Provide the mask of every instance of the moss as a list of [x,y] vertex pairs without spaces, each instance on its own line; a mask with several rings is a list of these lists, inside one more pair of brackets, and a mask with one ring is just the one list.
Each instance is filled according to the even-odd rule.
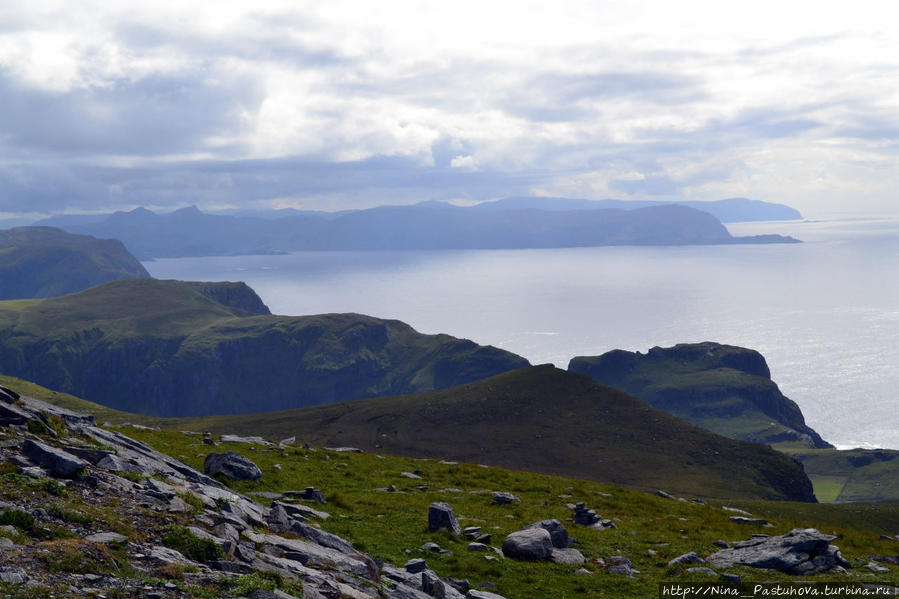
[[221,547],[210,539],[202,539],[198,537],[185,527],[174,525],[170,525],[165,528],[162,539],[164,545],[180,552],[188,558],[197,561],[203,562],[224,558],[224,553]]

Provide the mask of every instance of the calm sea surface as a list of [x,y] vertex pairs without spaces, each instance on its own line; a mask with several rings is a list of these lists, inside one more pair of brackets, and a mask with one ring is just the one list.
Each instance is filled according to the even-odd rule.
[[190,280],[243,280],[255,289],[274,313],[296,315],[335,312],[355,312],[403,320],[425,334],[441,332],[497,346],[524,356],[535,364],[551,362],[564,369],[572,356],[599,354],[615,348],[638,350],[684,342],[712,341],[754,348],[763,353],[781,390],[800,405],[809,425],[839,447],[860,446],[899,447],[899,220],[861,220],[742,224],[728,226],[733,234],[785,233],[806,241],[796,245],[679,247],[628,247],[492,251],[381,252],[309,252],[278,256],[248,256],[158,260],[144,264],[154,277]]

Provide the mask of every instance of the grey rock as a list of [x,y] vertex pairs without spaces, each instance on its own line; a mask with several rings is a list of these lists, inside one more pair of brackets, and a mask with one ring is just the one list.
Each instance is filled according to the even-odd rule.
[[838,548],[829,544],[837,537],[824,534],[814,529],[802,529],[796,528],[782,536],[754,536],[748,540],[735,543],[731,548],[720,550],[709,556],[708,561],[714,567],[727,568],[735,564],[739,564],[751,567],[772,569],[791,574],[809,574],[827,571],[837,566],[847,567],[848,563],[841,556]]
[[713,544],[718,547],[723,548],[729,548],[730,545],[725,541],[721,540],[715,540]]
[[262,473],[258,466],[248,459],[234,452],[225,452],[223,453],[210,453],[206,458],[204,462],[204,473],[210,476],[222,475],[232,480],[250,480],[257,481],[261,478]]
[[114,532],[102,532],[90,535],[84,538],[87,541],[104,544],[105,545],[112,545],[124,543],[128,541],[128,537],[124,535]]
[[570,543],[568,531],[557,519],[548,519],[528,525],[525,529],[541,528],[547,531],[550,535],[553,547],[563,549],[568,547]]
[[0,550],[10,549],[16,546],[9,538],[4,537],[0,537]]
[[769,522],[767,520],[760,518],[750,518],[742,516],[731,516],[730,519],[732,522],[751,525],[770,526]]
[[427,594],[438,599],[447,599],[447,593],[446,586],[442,580],[431,570],[426,570],[421,573],[421,583],[422,591]]
[[439,553],[444,550],[436,543],[430,542],[422,544],[421,549],[423,551],[430,552]]
[[495,593],[479,590],[470,589],[465,596],[465,599],[505,599],[505,597],[501,595]]
[[511,533],[505,538],[502,545],[503,554],[507,557],[522,560],[536,560],[549,559],[552,553],[553,547],[550,533],[542,528],[531,528]]
[[470,583],[468,579],[463,579],[443,578],[443,581],[449,586],[459,592],[463,594],[467,592],[470,588]]
[[283,533],[290,529],[290,518],[285,508],[276,502],[269,511],[266,518],[267,525],[270,530],[276,533]]
[[321,530],[305,522],[293,521],[290,527],[290,533],[307,538],[319,545],[340,551],[342,553],[350,555],[358,553],[353,547],[350,542],[336,535]]
[[415,574],[422,572],[427,569],[427,565],[425,560],[421,558],[415,558],[408,561],[404,566],[404,568],[407,572]]
[[87,462],[65,451],[28,438],[22,445],[22,454],[37,464],[45,468],[55,476],[67,478],[75,477],[87,467]]
[[309,501],[315,501],[322,504],[326,504],[327,502],[324,493],[320,490],[313,487],[307,487],[302,491],[285,491],[284,494],[287,497],[293,497]]
[[422,476],[409,472],[401,472],[401,476],[412,479],[422,479]]
[[671,559],[668,563],[668,566],[692,564],[701,564],[706,563],[704,559],[699,556],[696,552],[690,552]]
[[711,569],[706,567],[693,567],[687,569],[685,573],[692,574],[697,574],[714,576],[718,576],[718,573]]
[[25,569],[18,567],[4,567],[0,569],[0,582],[11,584],[23,584],[28,578]]
[[586,559],[580,551],[570,548],[553,548],[550,557],[551,561],[558,564],[581,565],[585,563]]
[[483,543],[473,542],[468,544],[467,549],[470,551],[489,551],[490,547]]
[[577,575],[591,575],[592,573],[591,571],[585,568],[580,568],[574,572]]
[[606,571],[612,574],[625,576],[630,578],[639,573],[639,571],[633,568],[633,564],[628,558],[621,556],[612,556],[608,558],[608,562],[605,566]]
[[722,573],[720,576],[722,580],[731,584],[738,585],[742,585],[742,579],[739,575],[727,573]]
[[656,493],[657,496],[662,497],[668,499],[676,499],[674,496],[662,490],[657,490]]
[[67,451],[72,454],[87,461],[92,464],[95,465],[104,458],[110,455],[115,455],[115,452],[108,450],[104,450],[92,448],[78,447],[68,447]]
[[274,444],[258,436],[250,436],[246,437],[230,434],[224,434],[220,436],[220,442],[227,443],[225,442],[236,443],[253,444],[265,446],[271,446]]
[[96,463],[97,467],[113,472],[130,472],[143,475],[153,475],[153,470],[142,466],[139,462],[120,457],[114,454],[110,454],[105,456]]
[[493,496],[493,500],[494,504],[500,505],[504,505],[512,503],[518,501],[520,502],[520,498],[510,493],[504,492],[494,492]]
[[432,532],[445,528],[449,530],[456,536],[461,535],[461,528],[451,506],[444,502],[436,502],[429,505],[428,520],[428,530]]
[[297,519],[304,520],[309,517],[312,517],[320,519],[326,519],[330,517],[329,513],[322,511],[300,504],[291,504],[277,501],[272,503],[272,507],[279,506],[285,510],[291,519]]

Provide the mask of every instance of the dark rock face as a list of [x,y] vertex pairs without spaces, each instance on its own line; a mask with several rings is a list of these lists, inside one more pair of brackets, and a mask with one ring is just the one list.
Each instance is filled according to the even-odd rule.
[[27,438],[22,445],[22,454],[30,459],[56,476],[67,478],[72,478],[78,475],[87,466],[87,462],[67,452]]
[[204,473],[210,476],[222,475],[233,480],[250,480],[257,481],[261,478],[262,472],[252,461],[234,452],[226,452],[222,453],[212,453],[207,456],[204,462]]
[[[782,394],[770,377],[770,371],[764,358],[759,352],[750,349],[707,342],[694,344],[681,344],[668,348],[654,347],[645,353],[614,350],[599,356],[582,356],[571,359],[568,369],[589,376],[598,382],[630,393],[654,407],[670,412],[700,427],[707,425],[705,418],[758,420],[758,430],[734,438],[765,443],[775,443],[785,441],[802,441],[815,448],[833,448],[806,424],[799,407]],[[728,429],[712,430],[728,436],[733,433]],[[782,426],[774,430],[768,426],[771,420]]]
[[829,544],[836,536],[823,534],[814,529],[794,529],[784,535],[771,537],[758,536],[736,543],[730,548],[718,551],[709,556],[708,562],[715,567],[726,568],[736,564],[757,568],[774,569],[788,574],[801,575],[823,572],[839,567],[850,568],[850,564],[843,559],[838,547]]
[[456,536],[461,535],[461,528],[451,506],[444,502],[436,502],[429,505],[428,520],[428,530],[432,532],[445,528],[449,530]]
[[502,545],[503,554],[507,557],[522,560],[538,560],[549,559],[553,552],[553,545],[550,533],[542,528],[531,528],[511,533],[505,538]]

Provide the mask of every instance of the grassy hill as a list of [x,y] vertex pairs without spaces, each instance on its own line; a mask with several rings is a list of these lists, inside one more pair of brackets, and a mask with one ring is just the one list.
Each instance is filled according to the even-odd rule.
[[676,415],[693,424],[731,438],[784,446],[823,448],[833,447],[806,425],[799,406],[783,395],[770,377],[770,372],[763,356],[754,350],[707,342],[695,344],[680,344],[670,348],[655,347],[645,353],[614,350],[600,356],[576,357],[569,362],[569,370],[586,374],[598,382],[627,392],[658,408]]
[[0,231],[0,299],[44,298],[58,296],[83,290],[108,281],[122,279],[147,278],[149,274],[135,257],[131,255],[120,241],[112,239],[99,239],[86,235],[74,235],[52,227],[19,227]]
[[0,372],[78,396],[115,409],[164,416],[239,413],[300,407],[333,401],[446,388],[527,365],[527,361],[511,353],[444,335],[422,335],[402,322],[352,314],[333,314],[299,317],[273,316],[250,288],[242,283],[193,283],[144,279],[112,282],[78,293],[51,299],[0,302]]
[[[700,496],[813,499],[811,485],[796,461],[764,446],[726,439],[690,425],[618,391],[603,387],[586,377],[545,366],[521,369],[451,389],[406,396],[386,397],[317,406],[304,409],[235,416],[214,416],[201,418],[137,419],[115,414],[99,416],[117,422],[128,422],[171,429],[263,436],[275,440],[295,435],[299,443],[328,446],[350,446],[397,455],[442,458],[590,479],[652,490],[661,488]],[[66,407],[77,409],[84,407],[70,402]]]

